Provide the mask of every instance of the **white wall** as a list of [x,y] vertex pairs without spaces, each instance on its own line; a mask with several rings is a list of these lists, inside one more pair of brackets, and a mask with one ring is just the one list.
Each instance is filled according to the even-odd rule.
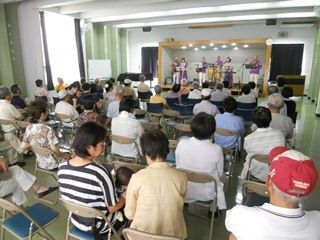
[[[232,25],[231,27],[207,29],[189,29],[186,27],[179,27],[153,28],[151,32],[142,32],[142,29],[137,29],[129,30],[129,50],[130,54],[128,66],[129,66],[128,71],[133,72],[140,72],[141,54],[141,46],[148,46],[148,43],[152,43],[153,47],[155,43],[165,41],[165,38],[172,38],[176,41],[201,40],[212,40],[235,39],[273,38],[274,43],[305,43],[302,70],[302,75],[306,75],[306,82],[305,93],[307,93],[310,80],[315,34],[315,28],[294,28],[282,29],[279,25],[271,26],[267,26],[261,23],[262,24]],[[249,49],[248,53],[242,55],[241,50],[239,53],[232,52],[232,54],[227,52],[221,54],[224,58],[228,53],[235,58],[234,63],[236,65],[235,69],[241,64],[242,59],[251,59],[253,54]],[[189,58],[199,59],[204,54],[202,50],[198,53],[190,54]],[[278,37],[278,31],[288,31],[288,38],[282,39]],[[264,64],[265,58],[261,52],[257,54]],[[207,56],[208,60],[211,59],[211,56]]]

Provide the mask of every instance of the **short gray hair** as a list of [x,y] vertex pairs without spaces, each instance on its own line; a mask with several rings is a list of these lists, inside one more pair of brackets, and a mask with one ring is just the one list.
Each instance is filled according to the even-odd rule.
[[154,88],[155,93],[160,94],[162,91],[162,87],[159,85],[155,85]]
[[273,94],[274,93],[278,93],[279,91],[277,86],[273,85],[271,86],[269,86],[267,90],[269,95]]
[[196,81],[195,80],[192,84],[192,85],[194,89],[198,89],[199,87],[199,83]]
[[280,110],[284,105],[284,101],[283,97],[279,94],[278,93],[275,93],[271,94],[268,98],[268,103],[271,108]]
[[97,84],[98,84],[100,80],[101,79],[97,78],[95,80],[94,78],[94,83]]
[[0,90],[0,99],[5,99],[5,97],[11,94],[10,90],[6,87],[1,87]]
[[219,90],[223,90],[224,85],[221,83],[216,83],[216,89]]
[[123,86],[119,85],[118,85],[114,88],[113,92],[114,90],[114,94],[120,96],[118,95],[123,95],[124,94],[124,90]]
[[146,79],[145,75],[139,75],[139,80],[142,81],[146,80]]
[[280,190],[278,188],[273,182],[271,182],[275,195],[280,198],[286,202],[297,205],[300,203],[300,198],[286,194],[287,193],[284,193]]

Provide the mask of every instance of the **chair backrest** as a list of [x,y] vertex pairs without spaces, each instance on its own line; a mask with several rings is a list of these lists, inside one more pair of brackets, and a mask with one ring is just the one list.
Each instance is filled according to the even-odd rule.
[[187,103],[190,104],[194,105],[201,102],[203,100],[201,99],[189,99],[188,97]]
[[174,127],[175,129],[181,132],[186,132],[190,133],[191,132],[191,128],[190,124],[183,124],[177,123],[179,124],[175,124]]
[[180,116],[180,113],[177,111],[169,109],[164,109],[162,113],[164,117],[175,117]]
[[145,131],[159,129],[159,125],[157,123],[147,122],[142,121],[140,122],[144,130]]
[[185,105],[175,103],[175,109],[183,116],[192,116],[193,114],[193,110],[194,106],[193,104],[189,104]]
[[136,229],[129,228],[125,228],[122,232],[126,240],[177,240],[182,239],[177,237],[171,236],[161,235],[149,233],[143,232]]
[[219,135],[226,136],[234,136],[238,135],[238,133],[230,130],[220,128],[216,128],[215,133]]
[[113,167],[116,171],[119,168],[123,166],[127,167],[133,171],[135,173],[139,171],[140,170],[145,168],[145,166],[137,164],[125,162],[119,161],[113,161],[112,164]]
[[13,122],[15,123],[15,125],[21,129],[24,129],[28,127],[26,126],[28,126],[32,123],[25,121],[21,121],[17,120]]
[[0,124],[3,125],[14,125],[14,122],[11,120],[0,119]]
[[137,108],[135,108],[134,111],[134,115],[145,115],[147,112],[144,110]]
[[252,103],[245,103],[237,102],[237,108],[235,112],[235,115],[243,117],[246,122],[251,122],[251,112],[256,108],[257,104],[256,102]]
[[[254,193],[259,195],[265,198],[269,198],[270,196],[269,192],[265,184],[257,182],[247,180],[243,185],[242,191],[243,195],[242,203],[243,205],[247,205],[248,204],[249,196],[250,194]],[[255,200],[261,200],[261,198],[259,198]],[[254,202],[254,200],[250,201],[253,202]],[[260,205],[259,202],[258,205]]]
[[217,107],[220,112],[220,113],[224,113],[225,112],[222,103],[223,105],[223,101],[214,101],[210,100],[210,102],[216,106],[217,106]]
[[147,112],[152,113],[162,113],[164,105],[162,104],[164,103],[151,103],[147,102]]
[[151,92],[139,92],[138,90],[138,97],[141,101],[145,101],[150,100],[150,98],[152,94]]
[[[268,155],[264,155],[256,154],[250,157],[248,166],[249,166],[247,178],[247,180],[251,180],[252,179],[251,172],[251,166],[253,159],[262,163],[268,164],[270,163],[269,158],[269,156]],[[259,180],[257,179],[257,181],[261,181]]]
[[187,177],[188,181],[196,183],[202,183],[215,182],[215,189],[217,193],[217,186],[216,181],[213,177],[209,175],[204,173],[200,173],[184,169],[177,168],[177,170],[185,173]]
[[121,240],[117,232],[112,225],[107,217],[102,212],[97,209],[90,207],[74,203],[66,200],[62,198],[60,198],[60,200],[63,206],[70,212],[78,216],[85,218],[95,218],[99,217],[103,218],[106,223],[107,223],[118,240]]
[[188,104],[188,98],[189,94],[181,94],[181,103],[186,104]]
[[166,100],[168,104],[171,109],[175,109],[175,103],[179,103],[179,98],[166,98]]
[[110,135],[110,138],[111,140],[121,144],[130,144],[135,143],[134,139],[127,137],[116,135],[112,135],[114,134]]
[[53,97],[53,101],[55,106],[58,102],[60,102],[60,99],[57,97]]
[[52,155],[58,164],[60,161],[59,157],[50,149],[38,146],[32,145],[31,146],[31,150],[36,154],[37,154],[41,156],[47,157],[51,155]]

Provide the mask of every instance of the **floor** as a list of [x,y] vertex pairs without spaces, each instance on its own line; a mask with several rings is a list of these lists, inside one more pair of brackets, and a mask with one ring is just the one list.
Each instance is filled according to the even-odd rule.
[[[320,150],[319,146],[320,138],[320,118],[315,118],[315,104],[305,98],[296,98],[298,114],[298,118],[296,128],[296,150],[300,151],[313,159],[320,173]],[[188,214],[188,209],[185,209],[185,214],[188,230],[188,239],[199,240],[207,240],[209,237],[210,221],[207,219]],[[241,201],[241,182],[238,177],[242,168],[242,163],[236,166],[234,175],[230,186],[226,194],[228,209],[233,207],[236,203]],[[46,229],[58,240],[65,239],[67,212],[59,203],[55,205],[49,205],[60,212],[60,218]],[[318,184],[315,192],[308,198],[303,200],[302,207],[307,210],[320,210],[319,200],[320,190],[320,184]],[[228,239],[228,233],[225,228],[224,223],[225,215],[225,211],[224,211],[219,221],[215,221],[214,226],[214,239],[221,240]],[[33,156],[32,158],[26,160],[27,165],[23,168],[33,174],[35,161]],[[39,182],[50,186],[55,185],[54,181],[46,176],[44,175],[39,177]],[[31,191],[28,191],[28,197],[29,201],[26,204],[26,206],[38,201],[34,199]],[[6,240],[15,239],[8,232],[5,237]],[[246,154],[245,153],[241,154],[243,160]],[[42,239],[37,236],[33,239]],[[258,102],[266,100],[262,98]],[[53,197],[52,194],[47,197]]]

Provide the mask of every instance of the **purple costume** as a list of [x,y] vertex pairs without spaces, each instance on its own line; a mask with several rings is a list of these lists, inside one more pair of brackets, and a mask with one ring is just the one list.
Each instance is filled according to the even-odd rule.
[[222,60],[218,60],[220,61],[215,61],[215,67],[218,67],[219,65],[220,69],[223,65],[224,64]]
[[256,66],[256,68],[254,68],[250,69],[250,74],[259,74],[260,68],[262,67],[262,63],[258,60],[254,60],[249,63],[252,64]]
[[181,66],[180,77],[180,82],[182,79],[186,79],[188,82],[188,77],[187,70],[186,68],[188,67],[188,63],[186,62],[181,62],[180,68]]
[[202,73],[206,73],[206,69],[208,68],[208,63],[206,62],[202,62],[202,67],[201,71]]

